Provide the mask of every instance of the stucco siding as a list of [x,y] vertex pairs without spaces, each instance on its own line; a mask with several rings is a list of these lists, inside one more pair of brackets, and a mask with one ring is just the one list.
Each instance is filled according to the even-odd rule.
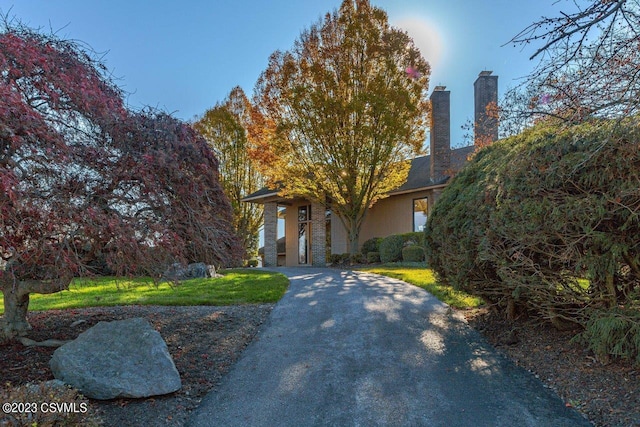
[[348,247],[348,238],[346,230],[341,220],[334,214],[332,214],[331,221],[331,254],[341,254],[349,252]]
[[432,189],[413,193],[391,196],[378,201],[369,211],[361,230],[359,241],[360,245],[370,238],[377,237],[384,237],[394,234],[413,232],[413,200],[427,197],[429,200],[429,210],[431,210],[433,203]]

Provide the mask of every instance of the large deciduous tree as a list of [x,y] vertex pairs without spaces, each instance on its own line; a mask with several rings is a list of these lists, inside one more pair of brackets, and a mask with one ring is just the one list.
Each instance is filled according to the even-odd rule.
[[156,276],[166,263],[196,259],[211,263],[231,263],[238,258],[240,247],[231,228],[230,207],[217,182],[217,162],[204,141],[188,126],[166,115],[148,112],[132,113],[125,108],[120,90],[109,80],[102,65],[74,43],[39,33],[23,27],[7,25],[0,34],[0,228],[0,288],[3,292],[5,312],[0,324],[0,339],[24,334],[29,328],[27,313],[30,293],[54,293],[67,288],[72,277],[106,270],[119,275],[144,273]]
[[512,39],[511,43],[538,46],[530,59],[540,58],[539,64],[524,82],[519,91],[511,94],[512,102],[505,119],[516,117],[520,123],[527,123],[526,119],[552,116],[571,123],[580,122],[592,116],[610,117],[625,117],[638,111],[640,95],[640,5],[637,0],[581,0],[563,3],[557,2],[563,10],[557,16],[543,17],[526,28]]
[[406,180],[409,166],[407,159],[419,153],[424,143],[429,107],[427,93],[430,68],[407,33],[390,26],[385,11],[372,6],[367,0],[345,0],[337,11],[328,14],[319,22],[303,32],[290,51],[273,53],[256,86],[256,102],[267,119],[275,125],[273,137],[263,141],[263,147],[259,151],[270,183],[280,185],[283,195],[303,197],[322,204],[329,203],[348,231],[351,254],[358,251],[359,232],[368,208]]
[[234,225],[250,257],[257,255],[258,235],[263,219],[263,210],[261,205],[242,202],[244,197],[258,190],[264,186],[264,180],[255,159],[251,154],[255,149],[253,137],[260,123],[259,113],[240,87],[235,87],[225,100],[206,112],[193,126],[206,140],[215,153],[220,163],[219,167],[220,181],[225,192],[231,203],[234,215]]

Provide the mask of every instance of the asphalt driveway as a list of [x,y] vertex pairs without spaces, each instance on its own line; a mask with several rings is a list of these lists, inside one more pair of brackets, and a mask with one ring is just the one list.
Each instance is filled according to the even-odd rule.
[[187,425],[195,427],[210,426],[483,426],[590,426],[589,422],[563,402],[531,374],[511,363],[499,354],[445,305],[423,290],[400,281],[371,274],[327,269],[283,268],[276,270],[287,275],[291,282],[290,288],[274,309],[269,320],[256,340],[247,349],[220,386],[207,395]]

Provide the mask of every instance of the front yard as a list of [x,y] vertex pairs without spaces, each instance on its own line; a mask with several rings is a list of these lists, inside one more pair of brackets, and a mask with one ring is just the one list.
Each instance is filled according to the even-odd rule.
[[[288,280],[281,274],[252,269],[235,269],[223,271],[223,278],[192,279],[175,284],[168,282],[156,284],[149,278],[115,278],[111,277],[79,278],[72,282],[69,290],[47,295],[39,294],[30,295],[29,309],[35,311],[107,306],[148,305],[181,306],[203,305],[218,306],[245,304],[275,303],[282,297],[288,286]],[[0,315],[4,312],[2,297],[0,294]]]

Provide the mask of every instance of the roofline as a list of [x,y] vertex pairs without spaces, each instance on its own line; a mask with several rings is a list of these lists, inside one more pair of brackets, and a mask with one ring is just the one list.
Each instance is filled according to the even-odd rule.
[[254,196],[249,196],[241,199],[242,202],[252,202],[276,196],[278,196],[279,190],[274,190],[271,192]]
[[[446,187],[448,180],[443,183],[433,185],[398,191],[395,190],[387,193],[389,197],[390,196],[400,195],[423,191],[434,189],[442,188]],[[241,199],[242,202],[259,202],[272,197],[276,197],[280,194],[278,190],[271,191],[272,192],[255,196],[251,196]]]
[[390,196],[401,195],[406,194],[423,191],[441,188],[443,188],[447,186],[448,181],[443,183],[422,187],[411,189],[404,190],[400,191],[394,191],[387,193]]

